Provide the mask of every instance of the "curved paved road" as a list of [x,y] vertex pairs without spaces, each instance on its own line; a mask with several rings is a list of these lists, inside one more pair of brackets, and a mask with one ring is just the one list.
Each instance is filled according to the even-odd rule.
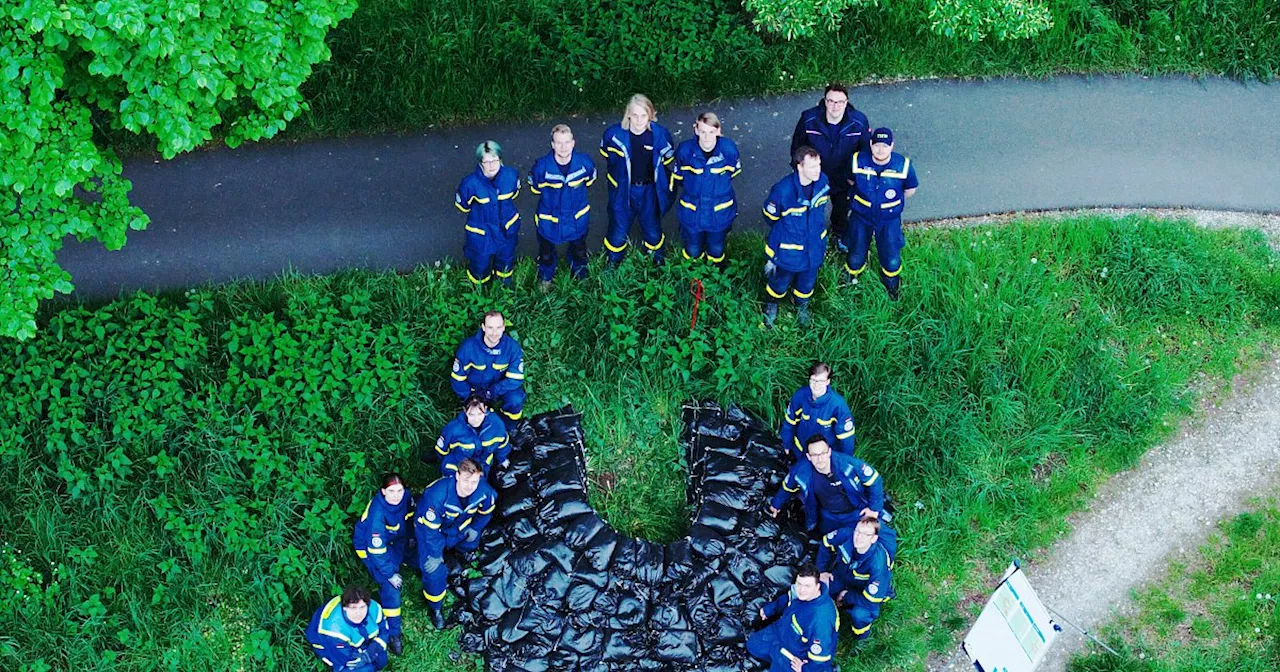
[[[1109,206],[1177,206],[1278,212],[1280,204],[1280,85],[1247,85],[1217,78],[1072,77],[1038,81],[1012,79],[972,82],[940,80],[859,87],[852,94],[854,104],[867,113],[873,125],[891,125],[897,134],[897,149],[914,158],[922,185],[906,212],[908,221],[1021,210]],[[412,136],[384,136],[201,152],[166,162],[127,163],[124,174],[134,182],[133,200],[153,218],[148,231],[131,232],[125,250],[108,254],[99,244],[68,241],[58,260],[72,275],[80,297],[109,297],[130,289],[164,289],[243,278],[269,278],[288,268],[311,274],[351,267],[408,269],[420,262],[460,254],[463,221],[451,204],[455,184],[474,166],[473,147],[488,137],[503,142],[506,162],[523,170],[548,149],[550,122],[451,129]],[[744,153],[744,170],[736,189],[746,206],[737,227],[763,226],[757,207],[773,182],[786,172],[790,134],[799,111],[818,102],[819,92],[771,99],[722,102],[706,106],[719,112]],[[601,132],[614,116],[568,119],[576,129],[580,147],[595,152]],[[660,111],[659,120],[687,139],[696,109]],[[592,247],[597,250],[603,233],[605,188],[603,180],[595,187]],[[519,204],[526,217],[520,254],[535,254],[536,244],[528,219],[534,203],[526,191]],[[674,231],[674,216],[667,217],[667,230]]]

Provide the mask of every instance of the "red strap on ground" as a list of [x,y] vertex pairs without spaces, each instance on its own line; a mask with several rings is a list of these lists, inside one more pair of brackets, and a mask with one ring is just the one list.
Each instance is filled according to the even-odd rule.
[[690,329],[693,330],[696,326],[700,304],[704,297],[704,288],[700,279],[694,279],[691,283],[691,292],[694,298],[694,304]]

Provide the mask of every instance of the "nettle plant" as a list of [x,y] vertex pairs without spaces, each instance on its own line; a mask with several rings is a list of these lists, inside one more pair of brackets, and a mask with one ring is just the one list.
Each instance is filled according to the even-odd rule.
[[36,333],[34,314],[40,301],[72,290],[71,277],[54,263],[65,236],[97,240],[113,251],[124,246],[126,231],[144,229],[149,219],[127,199],[131,186],[115,153],[94,143],[95,124],[156,136],[158,151],[167,159],[212,140],[215,130],[233,147],[245,141],[272,137],[306,107],[298,89],[318,62],[330,58],[324,39],[335,23],[352,16],[355,0],[12,0],[0,5],[0,207],[0,334],[25,340]]

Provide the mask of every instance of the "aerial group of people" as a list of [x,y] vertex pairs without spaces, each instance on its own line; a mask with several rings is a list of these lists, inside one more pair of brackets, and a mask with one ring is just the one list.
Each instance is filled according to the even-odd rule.
[[[494,310],[484,314],[479,332],[461,342],[450,370],[451,386],[461,402],[460,414],[445,425],[422,459],[439,464],[441,476],[415,498],[399,473],[386,473],[355,526],[353,548],[378,586],[378,599],[359,586],[350,586],[316,611],[305,633],[316,655],[336,672],[376,672],[403,649],[401,623],[403,566],[412,559],[419,571],[432,625],[442,629],[449,556],[466,565],[497,505],[497,493],[489,478],[494,468],[506,466],[512,446],[509,434],[522,418],[525,399],[523,349],[506,331],[505,316]],[[811,367],[808,384],[792,395],[780,432],[783,446],[796,460],[766,510],[774,517],[794,498],[818,547],[816,563],[800,568],[792,589],[760,609],[761,628],[747,640],[748,652],[777,671],[823,672],[831,668],[843,611],[856,638],[866,637],[884,601],[893,596],[891,572],[898,545],[879,472],[854,455],[855,424],[847,403],[831,386],[832,367],[820,362]],[[891,299],[898,299],[904,240],[901,227],[902,205],[919,186],[910,160],[893,151],[893,132],[887,127],[871,129],[864,114],[850,107],[847,88],[830,84],[820,104],[802,114],[792,138],[792,172],[772,186],[761,210],[771,228],[765,245],[764,322],[773,326],[780,301],[792,293],[800,323],[809,322],[808,304],[830,239],[845,253],[845,278],[852,283],[866,270],[870,242],[876,241],[880,278]],[[739,211],[732,181],[743,170],[738,150],[712,111],[698,115],[694,137],[676,146],[648,98],[638,94],[629,101],[623,121],[606,129],[599,148],[607,163],[609,226],[604,242],[607,268],[619,264],[627,252],[631,227],[638,222],[643,243],[656,265],[664,262],[663,214],[677,206],[683,256],[724,267],[726,237]],[[598,178],[594,160],[576,149],[571,128],[562,124],[552,128],[552,152],[538,159],[525,179],[502,162],[500,145],[488,140],[476,148],[477,169],[460,183],[454,202],[465,213],[467,274],[473,283],[511,282],[520,218],[515,202],[524,182],[537,197],[538,276],[544,290],[553,279],[562,245],[573,277],[587,277],[588,190]]]
[[[847,87],[832,83],[817,106],[803,112],[793,132],[790,154],[792,172],[773,185],[761,209],[770,229],[765,247],[764,322],[771,327],[776,321],[779,301],[792,294],[801,324],[810,322],[808,306],[829,244],[834,243],[845,256],[845,281],[852,285],[867,268],[870,245],[875,240],[881,281],[893,301],[899,297],[904,239],[901,220],[904,204],[919,188],[912,160],[894,151],[894,133],[889,127],[870,128],[866,115],[850,105]],[[723,135],[723,123],[715,112],[700,113],[694,124],[694,136],[676,145],[669,130],[657,122],[656,108],[645,95],[632,96],[620,122],[605,129],[599,148],[608,180],[608,227],[604,240],[607,269],[620,263],[628,250],[631,230],[638,225],[642,244],[656,265],[664,264],[666,242],[661,222],[668,210],[676,209],[683,257],[724,267],[726,238],[737,217],[740,205],[732,182],[742,171],[741,155],[734,141]],[[501,144],[489,139],[475,149],[476,169],[462,180],[455,195],[455,206],[466,215],[464,251],[472,283],[511,282],[521,221],[516,201],[525,183],[538,199],[535,214],[540,288],[549,288],[558,264],[558,250],[563,247],[572,276],[587,277],[587,240],[591,209],[589,191],[599,176],[593,157],[577,150],[572,128],[562,123],[551,130],[551,152],[537,159],[524,180],[516,169],[503,163]]]

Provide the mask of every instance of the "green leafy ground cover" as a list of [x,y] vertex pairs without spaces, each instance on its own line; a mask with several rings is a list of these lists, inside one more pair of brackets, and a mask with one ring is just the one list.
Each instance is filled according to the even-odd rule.
[[1217,534],[1193,558],[1173,563],[1164,577],[1136,594],[1136,613],[1117,619],[1104,628],[1104,640],[1122,656],[1118,658],[1100,650],[1073,659],[1070,672],[1269,672],[1280,668],[1280,616],[1276,606],[1280,596],[1280,512],[1274,497],[1259,503],[1257,509],[1220,524]]
[[883,2],[850,10],[837,31],[820,31],[812,38],[787,41],[755,30],[741,0],[482,0],[464,3],[383,0],[365,3],[328,35],[333,60],[320,64],[303,88],[312,110],[290,126],[293,135],[338,135],[384,131],[420,131],[428,125],[553,116],[592,110],[619,111],[631,92],[647,92],[662,106],[811,89],[833,80],[856,82],[870,78],[1020,75],[1041,76],[1063,72],[1127,72],[1213,74],[1271,79],[1280,71],[1280,5],[1270,0],[1048,0],[1054,27],[1032,39],[973,42],[936,35],[928,27],[929,0]]
[[[880,468],[898,502],[903,545],[897,576],[899,594],[865,645],[841,647],[845,670],[914,668],[930,650],[945,647],[984,593],[983,581],[1015,555],[1050,542],[1105,474],[1132,464],[1195,404],[1191,384],[1201,371],[1222,380],[1280,341],[1280,269],[1262,233],[1200,230],[1188,223],[1087,218],[913,233],[902,303],[890,304],[877,284],[837,290],[837,264],[823,269],[812,330],[800,330],[786,310],[773,333],[759,328],[760,238],[732,237],[730,271],[722,277],[680,262],[657,271],[635,256],[616,272],[540,294],[530,259],[520,262],[515,291],[472,292],[458,268],[423,268],[409,276],[355,272],[124,299],[109,305],[49,311],[36,338],[0,349],[0,619],[24,624],[0,634],[0,667],[23,670],[315,670],[301,633],[313,609],[347,580],[368,581],[350,548],[350,524],[367,501],[377,470],[400,469],[418,490],[434,477],[417,455],[455,410],[447,372],[454,348],[487,307],[504,307],[527,352],[531,413],[573,402],[585,415],[594,502],[620,530],[665,541],[687,529],[678,434],[679,404],[692,396],[736,402],[774,421],[814,358],[829,360],[859,422],[859,454]],[[453,637],[428,632],[420,597],[406,600],[407,657],[395,661],[398,670],[448,670]],[[701,275],[707,288],[696,331],[690,332],[690,280]]]

